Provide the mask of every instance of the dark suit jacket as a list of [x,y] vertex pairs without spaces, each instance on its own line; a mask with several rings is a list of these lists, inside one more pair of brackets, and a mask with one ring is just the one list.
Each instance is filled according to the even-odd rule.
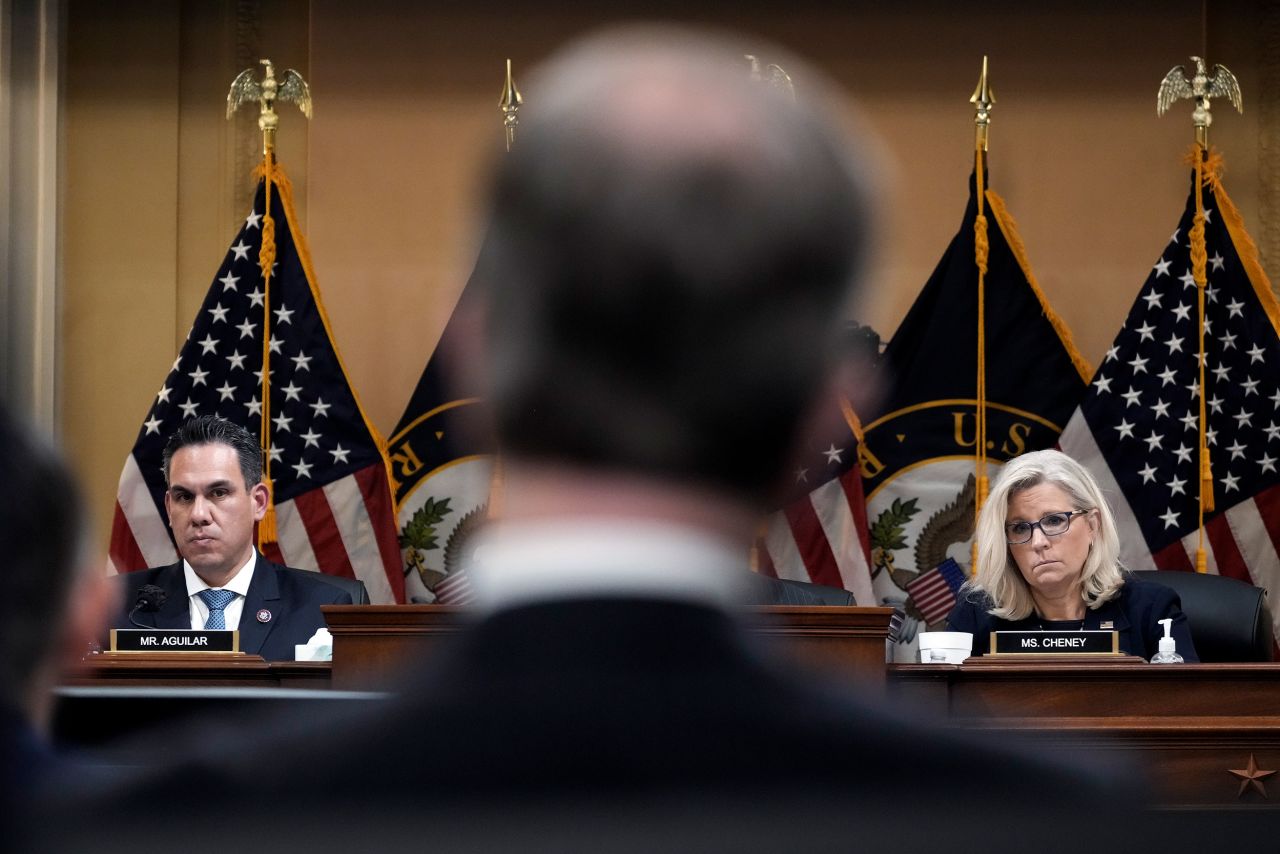
[[[266,660],[294,660],[295,645],[305,643],[325,622],[319,606],[331,604],[352,604],[352,595],[313,572],[286,567],[270,562],[258,553],[254,574],[247,593],[239,626],[240,648],[245,653],[261,655]],[[190,629],[189,595],[186,586],[182,562],[167,566],[127,573],[117,577],[123,591],[121,599],[123,609],[112,622],[112,628],[134,628],[127,615],[136,602],[138,590],[146,584],[157,584],[166,591],[167,597],[159,612],[138,612],[134,618],[141,624],[157,628]],[[257,615],[264,610],[271,615],[266,622],[260,621]]]
[[25,810],[34,787],[39,785],[44,777],[56,769],[56,759],[53,753],[39,737],[25,717],[18,709],[0,700],[0,826],[9,827]]
[[780,579],[758,575],[759,604],[767,606],[806,606],[810,605],[827,606],[852,606],[857,604],[851,592],[839,588],[786,579]]
[[707,607],[677,602],[601,598],[531,605],[497,613],[441,645],[420,673],[408,677],[399,697],[360,722],[316,734],[314,743],[290,724],[297,743],[285,748],[273,733],[271,768],[256,767],[246,755],[259,794],[276,804],[291,793],[342,792],[372,802],[420,802],[425,768],[449,784],[432,799],[537,798],[572,793],[596,796],[680,787],[724,791],[832,785],[901,797],[890,781],[910,769],[911,779],[949,788],[952,781],[981,779],[981,785],[960,787],[956,796],[981,791],[981,802],[1015,796],[1034,778],[1040,797],[1072,802],[1096,793],[1086,776],[1001,746],[922,727],[779,662],[742,631],[735,617]]
[[[1163,627],[1156,621],[1172,617],[1172,634],[1176,641],[1177,650],[1186,662],[1199,662],[1186,616],[1182,611],[1179,596],[1168,587],[1127,574],[1125,583],[1119,595],[1086,614],[1084,629],[1100,629],[1105,621],[1119,633],[1119,645],[1122,652],[1150,659],[1158,650],[1158,641],[1163,635]],[[986,594],[971,592],[963,595],[948,619],[948,630],[974,633],[974,656],[980,656],[989,650],[989,634],[993,631],[1018,630],[1039,630],[1042,626],[1035,614],[1018,622],[996,618],[987,612],[994,605]]]

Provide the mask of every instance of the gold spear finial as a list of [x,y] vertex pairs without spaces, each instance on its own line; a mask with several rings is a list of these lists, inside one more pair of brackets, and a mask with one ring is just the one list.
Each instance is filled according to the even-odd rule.
[[988,150],[990,113],[996,102],[994,95],[988,80],[988,57],[983,55],[981,75],[973,94],[969,100],[976,107],[975,124],[975,141],[980,150],[984,152]]
[[281,80],[276,80],[273,63],[268,59],[261,59],[260,63],[265,69],[261,84],[253,78],[253,67],[244,69],[233,81],[228,94],[226,115],[229,120],[242,104],[256,102],[260,103],[259,127],[263,134],[263,157],[269,157],[274,149],[275,134],[279,123],[279,117],[273,108],[276,101],[296,103],[306,118],[312,118],[312,103],[308,85],[299,73],[293,69],[287,69]]
[[499,103],[503,116],[503,122],[506,140],[506,150],[510,151],[513,143],[518,122],[518,111],[524,101],[515,84],[513,77],[511,58],[506,58],[506,77]]
[[1191,99],[1195,101],[1192,117],[1197,143],[1207,151],[1207,133],[1212,121],[1210,110],[1210,98],[1225,97],[1242,114],[1242,96],[1238,81],[1233,73],[1222,65],[1216,65],[1209,71],[1204,60],[1197,56],[1191,56],[1197,68],[1191,77],[1187,76],[1184,66],[1176,66],[1166,74],[1159,87],[1157,98],[1157,115],[1162,116],[1176,100]]

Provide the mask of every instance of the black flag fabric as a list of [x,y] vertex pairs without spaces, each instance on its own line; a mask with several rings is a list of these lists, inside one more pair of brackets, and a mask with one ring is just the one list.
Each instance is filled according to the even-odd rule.
[[462,352],[461,339],[472,333],[469,323],[480,289],[473,272],[389,442],[400,544],[404,560],[406,594],[411,602],[465,605],[470,599],[470,588],[462,569],[465,542],[478,524],[487,518],[494,467],[493,447],[484,426],[483,402],[478,389],[459,389],[461,373],[450,364]]
[[[940,590],[940,585],[923,583],[951,559],[968,573],[972,562],[971,545],[976,495],[983,482],[978,475],[978,387],[980,342],[985,354],[986,463],[981,475],[1024,451],[1052,447],[1082,396],[1091,371],[1077,351],[1068,330],[1049,305],[1031,271],[1023,244],[1001,198],[989,189],[978,196],[984,163],[979,159],[961,228],[886,348],[883,361],[891,391],[878,416],[868,421],[860,451],[871,536],[873,584],[879,601],[906,610],[898,657],[908,659],[916,630],[940,626],[946,609],[914,602],[911,590]],[[979,259],[986,262],[979,326]]]

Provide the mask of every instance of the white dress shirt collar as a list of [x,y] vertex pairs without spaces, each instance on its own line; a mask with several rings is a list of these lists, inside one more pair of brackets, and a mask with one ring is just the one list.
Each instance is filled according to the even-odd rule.
[[750,598],[751,585],[747,557],[742,547],[707,532],[672,523],[645,519],[584,517],[496,522],[479,535],[468,569],[477,607],[492,611],[551,600],[601,597],[656,598],[696,602],[730,610],[741,608]]
[[[224,611],[226,629],[237,629],[256,565],[257,553],[255,549],[247,561],[222,589],[231,591],[238,594]],[[184,558],[183,564],[184,574],[189,600],[189,610],[192,628],[199,629],[204,628],[209,612],[208,606],[198,594],[201,590],[212,589],[197,573]]]

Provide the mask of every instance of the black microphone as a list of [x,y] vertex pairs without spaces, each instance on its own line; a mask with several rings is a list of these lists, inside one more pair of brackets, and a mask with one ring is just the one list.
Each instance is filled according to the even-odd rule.
[[141,586],[138,592],[135,605],[128,615],[129,621],[136,627],[144,629],[152,629],[156,627],[145,625],[137,621],[134,615],[140,611],[151,613],[157,612],[163,605],[167,598],[167,593],[162,587],[152,584]]

